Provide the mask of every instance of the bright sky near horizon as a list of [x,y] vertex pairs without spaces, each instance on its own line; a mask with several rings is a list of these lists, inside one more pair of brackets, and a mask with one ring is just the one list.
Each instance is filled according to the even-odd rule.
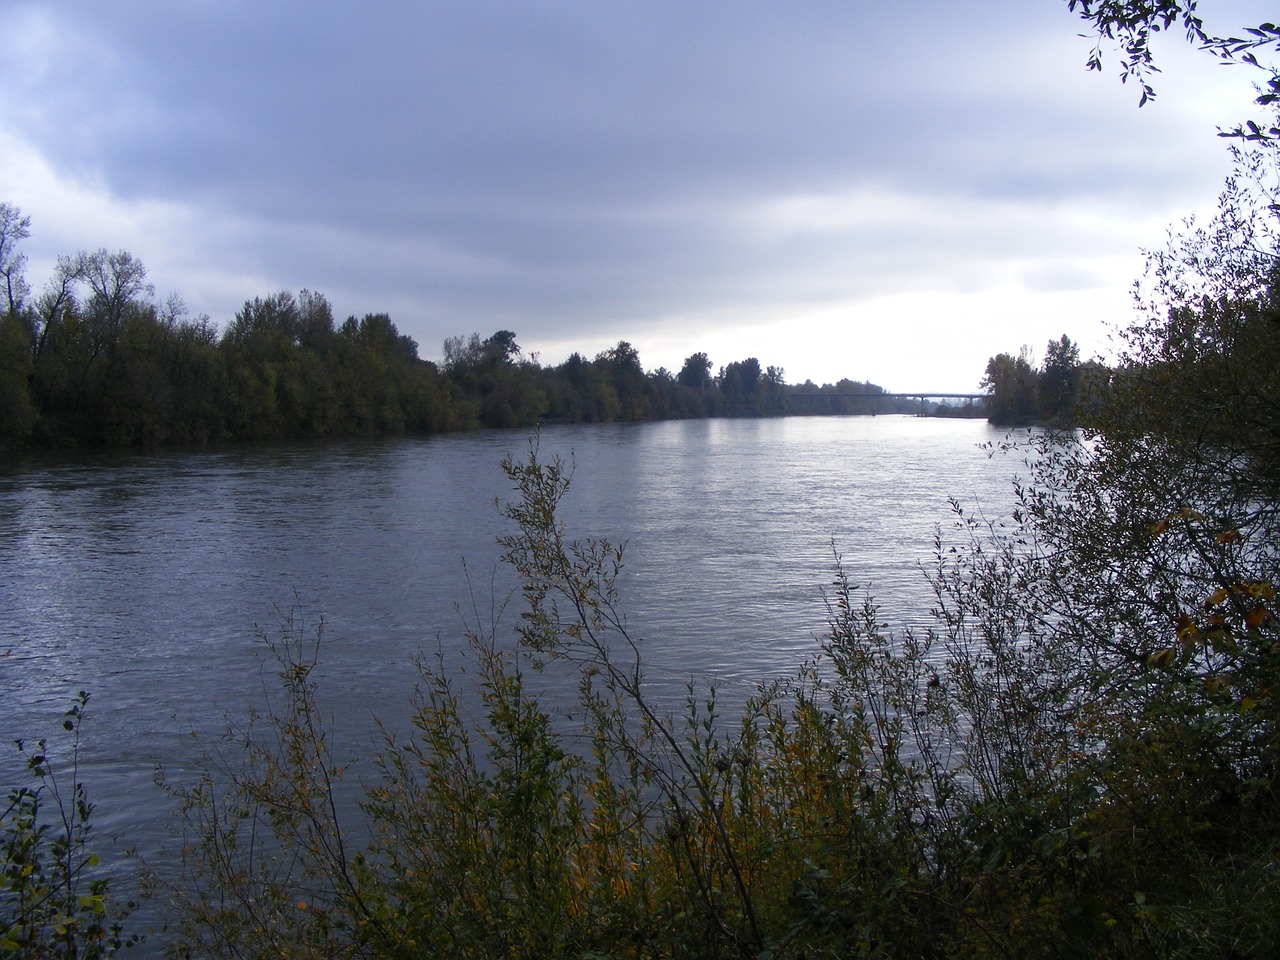
[[[546,364],[631,341],[645,367],[678,370],[685,356],[706,351],[716,367],[751,356],[784,369],[788,382],[869,379],[891,389],[974,390],[991,355],[1069,334],[1087,356],[1107,353],[1109,330],[1131,318],[1130,286],[1142,270],[1142,249],[1162,246],[1168,228],[1195,211],[1211,211],[1229,163],[1216,129],[1252,116],[1254,71],[1220,65],[1172,35],[1157,43],[1157,100],[1139,110],[1137,88],[1117,82],[1117,54],[1107,50],[1103,76],[1083,68],[1092,43],[1063,0],[883,3],[697,0],[338,2],[0,0],[0,197],[32,217],[27,280],[39,290],[60,253],[125,248],[145,262],[160,299],[177,291],[191,309],[224,325],[247,298],[306,287],[329,297],[338,318],[384,311],[435,360],[446,336],[509,329]],[[1259,0],[1217,0],[1201,5],[1209,31],[1237,32],[1275,13]]]

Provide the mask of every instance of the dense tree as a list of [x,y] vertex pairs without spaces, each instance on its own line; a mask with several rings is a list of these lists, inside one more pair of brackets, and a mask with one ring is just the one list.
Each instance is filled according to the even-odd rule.
[[299,322],[296,298],[289,291],[279,291],[273,294],[246,301],[224,331],[220,344],[228,370],[228,422],[232,434],[248,439],[273,439],[285,436],[289,413],[297,412],[292,403],[295,398]]
[[522,357],[522,351],[516,341],[514,332],[504,329],[496,332],[484,341],[483,347],[486,357],[490,359],[493,364],[498,366],[515,363]]
[[645,375],[637,349],[627,341],[619,341],[615,346],[598,354],[594,363],[599,368],[618,399],[619,409],[617,416],[620,419],[638,421],[650,419],[650,384]]
[[79,278],[75,260],[65,256],[58,259],[53,273],[28,314],[33,342],[32,398],[42,416],[38,428],[43,440],[56,442],[62,432],[58,425],[60,410],[69,407],[72,383],[71,352],[79,326],[79,306],[74,292]]
[[538,387],[539,373],[536,362],[524,358],[514,333],[508,330],[499,330],[482,342],[478,334],[447,339],[444,344],[446,374],[459,389],[470,412],[468,416],[481,426],[501,428],[535,425],[548,410],[548,396]]
[[1039,377],[1039,397],[1042,416],[1050,422],[1059,423],[1073,422],[1077,412],[1081,371],[1078,347],[1064,334],[1060,339],[1049,341]]
[[30,346],[30,333],[19,312],[10,311],[0,316],[0,447],[5,438],[29,436],[37,423],[39,414],[28,388],[33,368]]
[[33,360],[30,347],[33,336],[30,319],[24,309],[29,290],[25,276],[26,256],[17,250],[21,242],[29,236],[30,218],[10,203],[0,203],[0,282],[4,289],[4,313],[0,315],[0,438],[28,435],[36,423],[38,412],[32,400],[29,385],[33,368]]
[[147,272],[141,261],[124,249],[110,254],[105,248],[93,253],[80,254],[77,273],[88,289],[86,311],[104,329],[103,338],[108,342],[118,339],[122,326],[131,314],[144,307],[154,293],[154,287],[146,282]]
[[[325,355],[332,346],[336,334],[335,323],[331,305],[323,295],[303,288],[297,296],[298,326],[297,338],[299,345],[320,355]],[[412,351],[416,356],[416,343]]]
[[991,422],[1001,424],[1013,424],[1034,421],[1036,414],[1036,376],[1024,351],[1016,358],[1006,353],[1002,353],[990,359],[980,385],[989,395],[987,405]]
[[83,422],[82,431],[88,435],[99,434],[107,436],[110,443],[129,443],[128,429],[122,426],[131,407],[152,397],[136,377],[136,343],[126,356],[121,356],[120,348],[128,325],[137,326],[136,321],[154,309],[150,301],[155,289],[147,283],[145,266],[128,251],[109,252],[102,249],[92,253],[80,253],[76,259],[75,270],[78,279],[87,289],[81,305],[77,344],[77,379],[71,413]]
[[787,413],[785,371],[780,367],[768,365],[758,386],[760,394],[758,410],[760,414],[771,416]]
[[0,316],[0,445],[76,443],[142,445],[361,433],[453,429],[461,425],[449,386],[433,365],[418,359],[416,342],[400,334],[386,314],[372,314],[335,329],[331,306],[323,296],[305,289],[296,297],[287,290],[246,301],[221,334],[208,316],[192,317],[178,294],[156,304],[143,264],[126,251],[86,253],[60,258],[44,290],[32,299],[20,270],[24,261],[16,245],[27,234],[29,220],[5,205],[5,255],[15,307]]
[[[1141,891],[1131,930],[1155,957],[1197,944],[1192,955],[1262,956],[1273,950],[1280,894],[1263,867],[1280,844],[1280,742],[1275,691],[1280,688],[1276,595],[1280,573],[1280,447],[1275,438],[1280,415],[1280,246],[1255,242],[1275,221],[1269,198],[1247,191],[1233,178],[1214,222],[1183,235],[1154,257],[1144,311],[1124,336],[1123,363],[1084,438],[1064,433],[1046,435],[1036,454],[1020,542],[998,569],[972,574],[984,588],[1013,585],[1003,604],[981,617],[990,630],[998,619],[1023,625],[1009,640],[1032,643],[1025,668],[1034,672],[1044,704],[1058,703],[1061,721],[1046,717],[1032,728],[1051,755],[1061,785],[1040,802],[1078,795],[1097,798],[1095,813],[1072,828],[1099,850],[1088,859],[1094,898],[1117,904]],[[1051,817],[1041,808],[1036,828],[1049,834]],[[980,589],[964,609],[976,615]]]
[[185,444],[206,443],[222,439],[227,435],[225,416],[225,400],[227,392],[226,368],[218,346],[218,332],[216,326],[207,315],[189,316],[184,305],[171,301],[171,344],[169,361],[172,383],[169,442]]
[[[1086,369],[1080,364],[1078,347],[1065,334],[1058,339],[1049,341],[1043,366],[1033,366],[1030,349],[1024,346],[1017,357],[1004,353],[990,359],[980,385],[988,394],[986,409],[990,422],[1007,425],[1024,425],[1034,423],[1069,425],[1078,423],[1083,415],[1081,387]],[[1095,374],[1092,378],[1094,389],[1100,388],[1104,379]]]
[[548,407],[548,417],[557,422],[582,422],[586,423],[609,422],[618,419],[621,414],[621,402],[604,365],[589,361],[575,351],[563,363],[549,371],[542,383],[547,395],[553,398]]
[[755,415],[759,413],[759,398],[757,388],[762,378],[762,369],[758,359],[753,357],[742,361],[733,362],[721,368],[715,380],[721,395],[725,413],[730,416]]
[[703,395],[712,382],[711,372],[712,368],[712,362],[706,353],[698,352],[686,358],[677,377],[679,383],[696,391]]

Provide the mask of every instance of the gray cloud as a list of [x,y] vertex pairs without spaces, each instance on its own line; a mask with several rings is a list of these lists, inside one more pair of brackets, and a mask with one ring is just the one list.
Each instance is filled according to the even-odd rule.
[[[385,309],[432,354],[445,334],[509,326],[525,339],[564,342],[619,328],[638,344],[676,316],[729,317],[739,308],[776,316],[874,296],[993,287],[1000,277],[1043,292],[1110,283],[1093,260],[1133,249],[1135,229],[1215,190],[1222,155],[1197,108],[1135,108],[1133,92],[1082,71],[1087,48],[1064,4],[1006,0],[967,7],[936,0],[907,8],[847,3],[513,3],[162,3],[127,0],[104,6],[46,0],[10,5],[14,53],[0,68],[0,122],[39,153],[60,177],[93,184],[123,206],[162,202],[188,211],[148,262],[192,282],[213,302],[191,304],[223,320],[239,301],[279,286],[318,288],[346,312]],[[111,245],[106,238],[83,236],[72,247]],[[229,289],[253,279],[268,289]]]

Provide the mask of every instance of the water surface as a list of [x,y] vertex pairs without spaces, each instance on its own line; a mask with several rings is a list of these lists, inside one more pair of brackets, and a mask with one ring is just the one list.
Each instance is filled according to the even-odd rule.
[[[225,716],[242,717],[270,693],[273,680],[254,627],[274,631],[282,613],[293,609],[308,631],[325,621],[321,678],[342,748],[366,753],[370,717],[402,721],[416,678],[415,657],[459,645],[463,620],[495,621],[514,584],[496,562],[495,538],[510,529],[497,504],[511,495],[499,460],[526,452],[530,438],[517,431],[439,437],[138,453],[60,453],[12,458],[0,467],[0,705],[6,739],[50,734],[77,689],[92,692],[84,758],[101,828],[144,847],[159,840],[166,806],[150,779],[156,763],[180,772],[191,769],[192,731],[216,731]],[[1004,434],[977,421],[849,417],[693,421],[547,428],[541,433],[541,455],[571,461],[574,482],[562,513],[572,533],[626,541],[623,604],[657,689],[678,691],[689,677],[718,680],[732,690],[796,671],[824,628],[835,546],[854,582],[870,585],[895,625],[926,623],[931,596],[923,576],[938,525],[948,525],[950,495],[999,517],[1010,510],[1013,464],[979,448]],[[16,782],[15,756],[0,755],[5,785]],[[518,597],[500,621],[510,626],[518,613]]]

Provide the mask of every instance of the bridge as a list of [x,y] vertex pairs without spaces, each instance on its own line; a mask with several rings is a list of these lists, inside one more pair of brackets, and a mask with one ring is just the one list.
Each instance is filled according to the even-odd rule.
[[984,393],[929,392],[888,392],[876,394],[864,393],[830,394],[835,396],[862,397],[902,398],[917,399],[986,399],[990,394]]
[[879,412],[874,401],[885,400],[919,400],[919,413],[924,414],[926,400],[960,399],[965,400],[970,404],[976,400],[986,400],[990,395],[986,393],[967,393],[928,391],[909,391],[907,392],[889,392],[877,393],[855,392],[788,393],[788,409],[793,412],[802,409],[812,409],[830,400],[873,401],[869,403],[856,403],[856,412],[863,412],[869,406],[872,413]]

